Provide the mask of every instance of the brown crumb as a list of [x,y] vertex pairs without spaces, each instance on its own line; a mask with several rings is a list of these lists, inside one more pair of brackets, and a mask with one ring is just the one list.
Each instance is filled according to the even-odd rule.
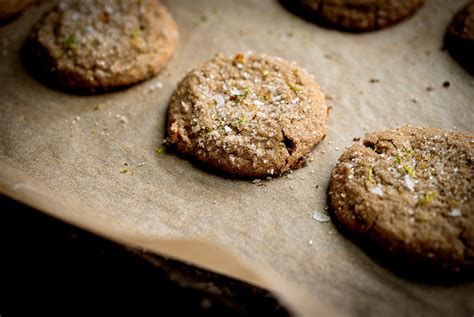
[[328,117],[330,113],[331,112],[333,107],[331,106],[327,106],[327,113]]
[[368,80],[370,81],[368,82],[373,83],[379,83],[380,81],[380,80],[375,78],[372,78]]

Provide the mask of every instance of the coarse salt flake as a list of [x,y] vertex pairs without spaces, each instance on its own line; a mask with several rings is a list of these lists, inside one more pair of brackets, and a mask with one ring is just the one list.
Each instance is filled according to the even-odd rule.
[[378,186],[376,186],[370,189],[370,191],[371,193],[379,196],[383,196],[383,194],[384,194],[382,189]]
[[232,128],[227,125],[225,125],[224,128],[224,130],[228,133],[232,132]]
[[241,91],[238,89],[234,87],[231,87],[230,91],[230,95],[233,96],[238,96],[242,95],[242,91]]
[[330,218],[328,215],[321,213],[317,211],[313,211],[312,216],[312,218],[318,222],[324,223],[322,222],[327,222],[331,219]]
[[221,95],[215,95],[213,98],[213,99],[216,103],[216,107],[219,108],[225,103],[225,100],[223,96]]
[[449,216],[454,217],[458,217],[462,216],[461,210],[458,208],[453,208],[448,214]]
[[415,184],[411,176],[407,174],[407,175],[404,176],[404,179],[405,185],[409,190],[413,191],[414,189]]

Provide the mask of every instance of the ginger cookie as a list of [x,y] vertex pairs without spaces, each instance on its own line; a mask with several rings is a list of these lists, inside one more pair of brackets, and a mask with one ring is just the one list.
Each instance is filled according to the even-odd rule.
[[327,27],[344,31],[357,32],[371,31],[381,29],[396,23],[412,15],[417,9],[423,5],[424,0],[298,0],[296,6],[287,0],[287,5],[301,13],[307,18]]
[[0,0],[0,23],[5,21],[9,21],[22,12],[30,5],[34,2],[36,1],[34,0]]
[[455,15],[448,28],[445,37],[445,45],[452,57],[457,61],[470,73],[474,75],[474,1],[471,1],[468,5]]
[[277,57],[250,53],[245,55],[239,53],[232,57],[218,55],[187,74],[179,84],[171,98],[168,117],[168,133],[171,143],[175,144],[178,151],[191,155],[201,162],[234,175],[249,177],[258,177],[268,175],[279,175],[291,168],[300,167],[305,157],[324,136],[326,132],[327,109],[323,94],[311,75],[296,64]]
[[455,270],[465,267],[473,267],[474,261],[474,136],[432,128],[418,128],[407,126],[399,129],[375,133],[354,144],[343,153],[332,173],[329,192],[330,204],[335,217],[344,227],[365,237],[402,262],[432,267],[437,269],[444,268]]
[[32,29],[25,50],[31,63],[42,66],[40,70],[43,76],[53,78],[54,82],[71,89],[91,91],[127,86],[144,80],[157,74],[167,63],[176,45],[178,34],[176,24],[167,10],[155,0],[131,0],[127,1],[109,0],[87,0],[83,1],[63,0],[53,9],[43,16],[42,20]]

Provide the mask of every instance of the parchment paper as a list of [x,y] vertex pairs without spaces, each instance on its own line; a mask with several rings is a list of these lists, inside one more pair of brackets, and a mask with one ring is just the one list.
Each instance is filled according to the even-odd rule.
[[[51,89],[29,76],[21,64],[19,50],[31,26],[53,2],[45,1],[15,21],[0,28],[0,188],[2,192],[59,218],[125,244],[167,254],[222,273],[274,290],[289,307],[301,315],[332,314],[397,316],[402,315],[442,315],[471,316],[474,312],[474,283],[468,280],[441,284],[415,281],[400,276],[374,260],[362,249],[339,233],[331,222],[320,223],[311,218],[314,210],[325,214],[327,188],[330,172],[340,154],[353,138],[365,133],[407,124],[473,131],[474,80],[441,49],[444,31],[452,16],[465,1],[430,1],[412,18],[386,30],[358,35],[324,29],[293,16],[276,1],[252,1],[170,0],[165,2],[177,21],[180,32],[180,43],[168,67],[157,77],[123,91],[93,96],[78,96]],[[313,162],[287,176],[266,181],[262,187],[249,181],[231,179],[213,174],[172,153],[156,156],[155,149],[163,141],[168,99],[177,83],[186,72],[218,52],[231,53],[248,50],[267,53],[296,61],[312,72],[329,98],[328,103],[332,107],[327,137],[313,152]],[[444,81],[450,81],[450,88],[441,87]]]

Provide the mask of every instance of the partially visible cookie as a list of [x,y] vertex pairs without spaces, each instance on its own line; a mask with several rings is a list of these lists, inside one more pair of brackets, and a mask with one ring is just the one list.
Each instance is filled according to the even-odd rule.
[[468,5],[455,15],[448,28],[445,37],[445,43],[446,47],[455,60],[457,60],[466,70],[472,74],[474,74],[474,1],[471,1]]
[[375,133],[354,144],[342,154],[331,176],[329,197],[332,211],[339,222],[350,230],[363,235],[368,239],[382,247],[391,255],[405,262],[438,268],[459,269],[463,267],[473,267],[474,263],[474,136],[432,128],[416,128],[407,126],[394,130]]
[[358,32],[371,31],[381,29],[396,23],[412,15],[424,2],[424,0],[297,0],[300,5],[300,11],[304,11],[304,15],[309,18],[322,25],[344,31]]
[[327,109],[323,94],[311,75],[300,66],[277,57],[250,53],[231,56],[218,55],[189,73],[179,84],[171,98],[168,117],[168,132],[171,142],[175,144],[178,151],[192,155],[200,161],[234,175],[253,177],[269,175],[278,175],[290,169],[300,166],[304,158],[324,136],[326,132]]
[[86,0],[82,1],[62,0],[56,7],[46,14],[38,24],[32,29],[27,46],[28,59],[30,63],[42,66],[43,77],[52,77],[54,81],[67,88],[87,90],[91,91],[131,85],[155,75],[163,68],[171,56],[176,44],[178,36],[176,24],[167,10],[155,0],[130,0],[126,1],[112,0]]
[[31,4],[35,1],[33,0],[0,0],[0,21],[8,20],[19,14],[24,10]]

